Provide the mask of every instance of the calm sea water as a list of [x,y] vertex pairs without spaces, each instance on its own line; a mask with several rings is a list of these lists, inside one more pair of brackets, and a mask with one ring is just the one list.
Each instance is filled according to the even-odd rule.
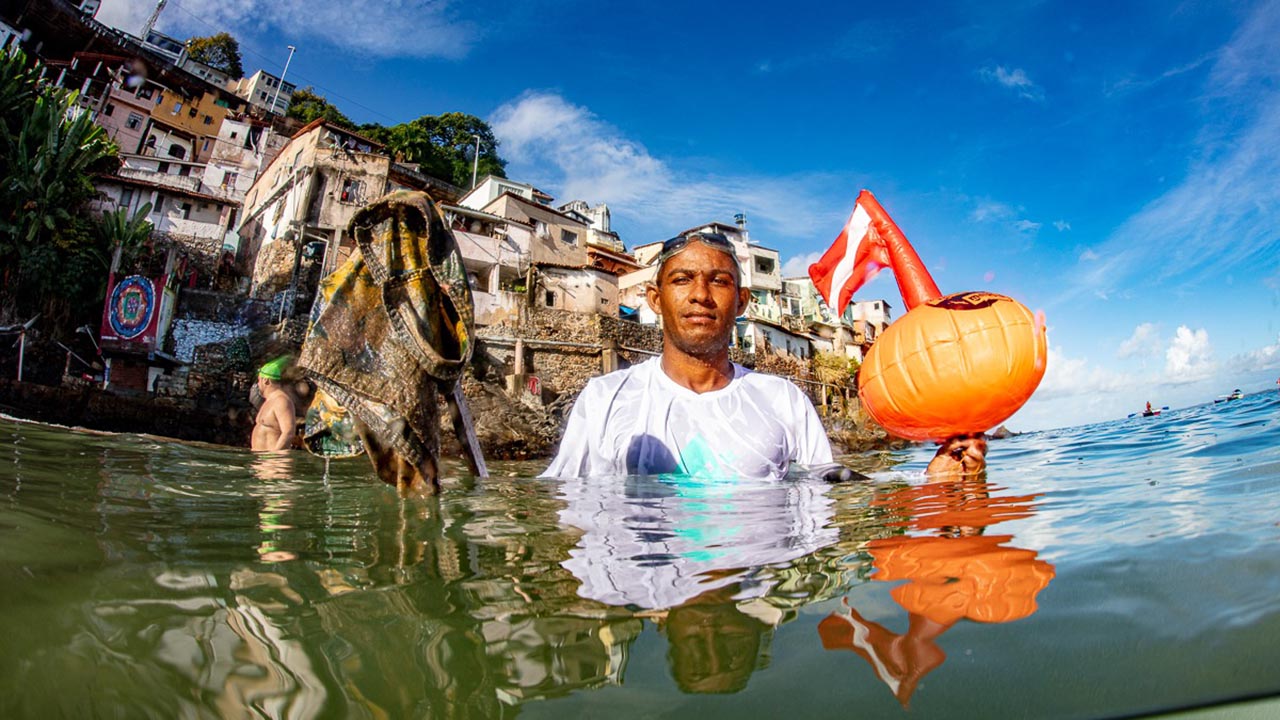
[[[312,457],[258,458],[244,451],[137,436],[96,434],[0,419],[0,717],[639,717],[1078,718],[1163,712],[1280,693],[1280,394],[1273,392],[1222,404],[993,442],[985,482],[925,483],[926,449],[849,460],[873,471],[874,483],[832,487],[804,479],[769,484],[628,478],[592,483],[534,481],[538,465],[495,465],[503,476],[482,482],[451,480],[443,497],[405,500],[372,479],[363,460],[326,465]],[[1258,718],[1277,710],[1275,703],[1251,709]]]

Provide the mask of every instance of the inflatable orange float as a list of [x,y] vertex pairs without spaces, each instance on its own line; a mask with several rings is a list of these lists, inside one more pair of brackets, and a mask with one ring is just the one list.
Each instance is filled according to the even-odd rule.
[[1045,375],[1048,339],[1043,318],[1009,297],[989,292],[964,292],[943,297],[914,249],[869,191],[863,190],[848,224],[821,260],[810,267],[810,276],[831,307],[842,313],[856,290],[885,266],[892,270],[908,311],[876,338],[859,371],[859,395],[869,415],[893,434],[913,440],[942,440],[955,435],[986,431],[1007,419],[1029,399]]

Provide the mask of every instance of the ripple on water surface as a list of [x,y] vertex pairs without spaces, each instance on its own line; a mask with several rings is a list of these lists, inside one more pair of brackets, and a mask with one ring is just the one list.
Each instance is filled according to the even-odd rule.
[[238,449],[0,421],[0,673],[0,715],[15,716],[504,716],[717,717],[831,716],[855,706],[860,717],[1102,717],[1154,711],[1280,692],[1280,605],[1280,403],[1271,395],[993,441],[987,477],[963,482],[925,482],[925,447],[851,461],[873,470],[873,482],[832,487],[803,478],[763,484],[740,479],[622,478],[549,482],[533,478],[542,465],[494,463],[495,478],[476,482],[449,463],[444,496],[406,499],[372,479],[363,459],[326,464],[307,455],[256,456]]

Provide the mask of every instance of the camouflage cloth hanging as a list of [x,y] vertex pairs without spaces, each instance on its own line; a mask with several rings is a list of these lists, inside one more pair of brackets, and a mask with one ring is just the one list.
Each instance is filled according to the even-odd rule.
[[329,457],[353,456],[367,451],[356,420],[366,425],[376,444],[393,450],[406,462],[419,467],[439,454],[439,390],[454,387],[472,353],[473,312],[471,295],[460,252],[438,209],[424,193],[401,191],[389,194],[355,214],[348,228],[358,247],[349,260],[322,281],[299,363],[318,388],[305,419],[304,442],[311,452]]

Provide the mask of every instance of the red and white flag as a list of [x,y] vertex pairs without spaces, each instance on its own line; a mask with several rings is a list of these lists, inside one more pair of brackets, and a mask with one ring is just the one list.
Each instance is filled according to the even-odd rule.
[[892,269],[908,310],[926,301],[940,296],[940,292],[917,255],[900,230],[869,191],[862,189],[848,221],[832,245],[817,262],[808,267],[810,278],[831,309],[838,315],[842,314],[856,291],[886,266]]

